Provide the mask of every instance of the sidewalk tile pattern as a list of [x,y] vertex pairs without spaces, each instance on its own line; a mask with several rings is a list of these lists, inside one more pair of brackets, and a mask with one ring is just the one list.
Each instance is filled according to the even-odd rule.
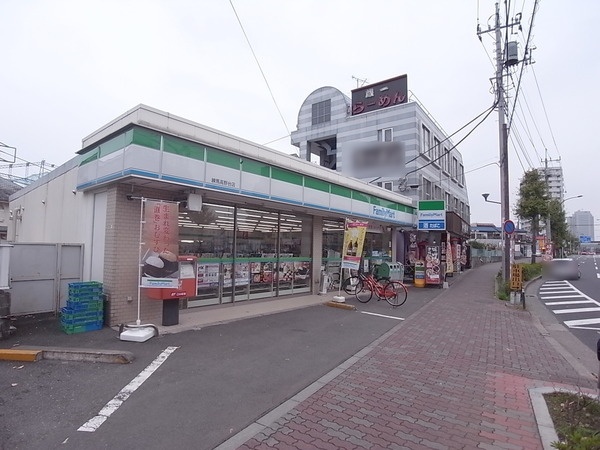
[[490,268],[481,268],[475,272],[466,274],[462,280],[396,328],[393,333],[360,360],[274,423],[240,447],[245,450],[274,449],[542,449],[541,443],[528,393],[528,388],[545,386],[560,387],[571,385],[592,388],[594,382],[579,375],[534,326],[529,312],[513,309],[493,298],[492,281],[494,274]]

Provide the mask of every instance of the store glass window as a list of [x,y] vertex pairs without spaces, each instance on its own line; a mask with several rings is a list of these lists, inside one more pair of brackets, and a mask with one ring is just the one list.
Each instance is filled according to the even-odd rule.
[[312,218],[309,216],[286,213],[280,213],[280,227],[279,258],[277,268],[277,295],[283,295],[297,293],[310,292],[312,267]]
[[195,306],[215,304],[232,301],[232,287],[234,228],[234,215],[235,211],[233,207],[204,203],[201,211],[191,211],[180,208],[179,221],[180,245],[180,256],[197,256],[196,272],[197,278],[197,289],[196,296],[189,301],[188,306]]
[[251,299],[271,297],[276,294],[274,270],[277,262],[278,230],[279,213],[245,208],[238,208],[236,215],[236,273],[240,277],[236,278],[235,297],[236,301]]

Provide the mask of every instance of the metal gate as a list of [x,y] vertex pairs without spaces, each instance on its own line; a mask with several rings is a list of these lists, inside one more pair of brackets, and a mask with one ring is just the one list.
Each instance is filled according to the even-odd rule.
[[65,306],[68,295],[68,282],[81,281],[83,270],[83,244],[13,243],[14,247],[11,249],[9,270],[11,298],[11,315],[20,315],[53,312],[58,313],[61,307]]

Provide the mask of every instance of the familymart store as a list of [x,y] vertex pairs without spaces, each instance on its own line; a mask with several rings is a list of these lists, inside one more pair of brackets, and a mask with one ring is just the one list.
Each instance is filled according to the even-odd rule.
[[[140,265],[151,274],[174,268],[165,276],[177,277],[181,282],[176,295],[182,307],[225,304],[264,298],[318,292],[322,264],[341,257],[345,218],[367,220],[369,225],[365,247],[366,257],[386,255],[395,260],[396,236],[401,228],[411,228],[415,222],[415,213],[410,199],[304,161],[140,104],[83,140],[83,149],[53,180],[40,180],[11,202],[26,203],[40,188],[51,195],[62,196],[63,208],[81,208],[87,215],[81,218],[81,231],[72,230],[86,248],[83,278],[103,282],[110,299],[110,324],[135,320],[136,306],[134,301],[139,281],[138,269]],[[176,239],[177,247],[166,257],[160,248],[150,257],[140,251],[140,227],[149,226],[148,220],[142,220],[145,207],[169,212],[177,226],[167,229],[159,219],[153,225],[157,231]],[[142,289],[142,316],[144,320],[160,320],[160,289]],[[33,230],[29,235],[26,215],[19,231],[19,240],[35,239]],[[46,218],[60,227],[69,217],[64,211]],[[71,188],[69,179],[76,184],[70,197]]]

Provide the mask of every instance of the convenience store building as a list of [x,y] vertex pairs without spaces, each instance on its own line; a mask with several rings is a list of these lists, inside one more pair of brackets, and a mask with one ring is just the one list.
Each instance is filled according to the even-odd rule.
[[[139,105],[83,139],[82,148],[75,157],[52,172],[11,196],[9,208],[20,213],[9,225],[8,240],[15,242],[82,243],[83,247],[81,279],[102,281],[108,298],[109,325],[131,322],[136,319],[140,264],[141,205],[146,200],[176,207],[177,258],[183,263],[179,275],[193,285],[179,303],[184,307],[227,304],[257,299],[319,292],[321,268],[340,261],[345,218],[367,220],[369,225],[364,250],[365,259],[405,260],[398,236],[416,225],[416,213],[410,198],[341,174],[297,157],[290,156],[144,105]],[[141,289],[141,316],[144,321],[161,321],[163,303],[155,298],[157,289]],[[66,293],[61,292],[58,307],[65,305]]]

